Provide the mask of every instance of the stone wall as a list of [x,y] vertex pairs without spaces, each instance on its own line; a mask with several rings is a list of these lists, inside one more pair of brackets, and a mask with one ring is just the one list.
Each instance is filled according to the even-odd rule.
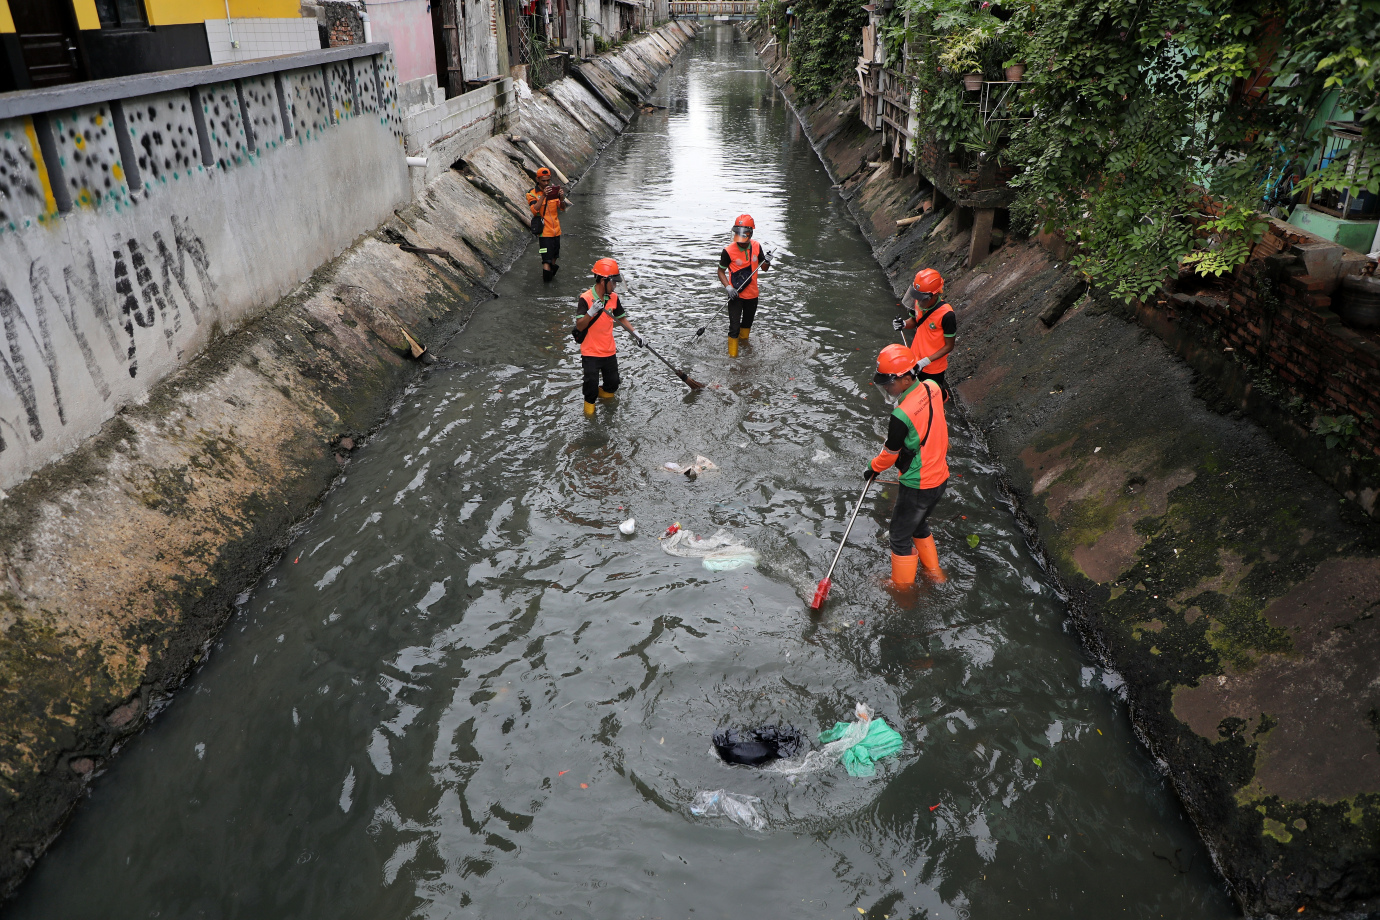
[[1166,297],[1145,307],[1169,322],[1195,322],[1198,342],[1237,356],[1280,383],[1280,401],[1295,404],[1302,428],[1307,428],[1317,416],[1351,415],[1357,420],[1359,432],[1347,446],[1369,457],[1380,457],[1380,332],[1347,328],[1333,309],[1342,277],[1374,269],[1373,261],[1278,220],[1273,220],[1247,263],[1224,284],[1179,292],[1172,285]]

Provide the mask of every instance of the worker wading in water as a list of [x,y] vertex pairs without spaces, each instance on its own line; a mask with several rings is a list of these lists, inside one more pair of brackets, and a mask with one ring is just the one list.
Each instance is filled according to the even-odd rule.
[[893,327],[899,330],[916,330],[911,347],[916,360],[919,378],[936,381],[943,393],[946,402],[952,395],[945,376],[949,353],[953,350],[956,332],[956,317],[951,304],[939,302],[944,282],[939,272],[933,269],[923,269],[917,273],[911,287],[904,296],[902,305],[911,316],[893,320]]
[[728,355],[737,357],[740,342],[746,342],[757,311],[759,292],[757,273],[769,270],[770,264],[759,243],[751,240],[756,224],[750,215],[742,214],[735,220],[733,241],[722,250],[717,274],[720,282],[732,298],[728,304],[729,320]]
[[880,354],[874,384],[899,402],[891,415],[885,445],[866,470],[864,478],[870,481],[895,464],[900,474],[899,492],[890,526],[892,578],[897,587],[913,585],[920,565],[931,580],[942,583],[946,578],[939,565],[935,541],[926,521],[945,491],[949,475],[947,463],[948,436],[941,389],[936,381],[917,377],[914,353],[901,344],[887,345]]
[[614,288],[621,278],[616,260],[601,257],[593,266],[594,286],[579,297],[577,319],[572,334],[580,346],[582,359],[584,410],[586,416],[593,416],[596,398],[612,398],[621,384],[613,330],[615,322],[625,327],[640,348],[645,344],[627,319]]
[[561,187],[552,185],[550,169],[543,167],[536,171],[536,187],[525,195],[533,217],[541,217],[543,223],[539,238],[539,253],[542,264],[543,282],[550,282],[560,267],[557,261],[560,253],[561,233],[559,213],[569,208],[566,191]]

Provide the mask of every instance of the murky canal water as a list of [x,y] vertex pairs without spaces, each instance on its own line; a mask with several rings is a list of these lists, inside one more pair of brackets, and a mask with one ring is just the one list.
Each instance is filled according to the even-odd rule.
[[[318,515],[248,597],[198,677],[108,771],[7,913],[16,918],[637,918],[843,916],[952,918],[1225,917],[1233,911],[1176,802],[1133,738],[1111,676],[1088,663],[996,492],[992,470],[961,425],[954,425],[950,491],[935,517],[948,584],[899,599],[885,588],[887,500],[861,514],[822,617],[804,608],[883,431],[885,409],[867,382],[895,307],[884,279],[806,140],[749,49],[721,26],[706,32],[665,78],[656,100],[668,110],[639,119],[580,184],[566,226],[562,275],[543,288],[532,251],[457,339],[359,454]],[[715,728],[784,720],[813,733],[847,717],[861,699],[901,729],[908,744],[869,781],[835,770],[796,781],[722,764],[708,753]],[[626,268],[633,324],[715,388],[693,396],[646,354],[622,344],[625,388],[589,422],[581,416],[578,361],[566,332],[587,266],[610,253]],[[744,357],[729,361],[714,267],[734,215],[753,213],[761,240],[790,250],[764,282],[763,308]],[[723,526],[761,551],[759,568],[717,573],[662,552],[656,538],[673,520],[703,534]],[[696,791],[722,789],[761,797],[770,827],[759,833],[687,814]],[[699,454],[721,467],[692,482],[660,468]],[[633,538],[615,528],[630,515],[641,525]],[[687,345],[706,318],[712,332]]]

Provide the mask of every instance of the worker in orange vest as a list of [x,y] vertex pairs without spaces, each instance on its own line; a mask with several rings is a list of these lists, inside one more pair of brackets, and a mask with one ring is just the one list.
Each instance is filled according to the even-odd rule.
[[917,273],[911,287],[904,296],[902,305],[911,316],[893,320],[893,327],[900,330],[916,330],[911,346],[918,365],[918,378],[936,381],[946,401],[952,396],[945,374],[949,353],[953,350],[956,332],[956,317],[951,304],[939,302],[945,282],[939,272],[933,269],[923,269]]
[[[584,414],[593,417],[596,398],[613,398],[621,382],[618,367],[613,329],[616,323],[624,327],[639,347],[644,347],[644,342],[630,323],[614,289],[616,284],[622,280],[618,265],[612,258],[601,258],[593,265],[594,285],[580,296],[577,307],[578,313],[572,335],[580,345],[583,375]],[[602,374],[603,386],[599,382]]]
[[759,272],[769,270],[769,259],[763,252],[760,244],[752,240],[756,224],[750,215],[744,214],[737,217],[733,228],[734,240],[721,251],[717,278],[731,298],[728,305],[730,325],[728,343],[728,355],[737,357],[740,342],[748,341],[758,305],[759,290],[757,276]]
[[566,189],[552,185],[550,168],[542,167],[536,171],[535,188],[527,192],[526,199],[533,217],[541,217],[543,223],[539,239],[539,253],[542,264],[544,282],[551,282],[559,268],[557,261],[560,253],[561,233],[559,213],[569,208]]
[[934,380],[918,378],[914,354],[902,344],[891,344],[882,349],[873,383],[898,402],[890,417],[887,436],[882,451],[872,460],[863,477],[870,481],[895,464],[900,474],[899,491],[890,526],[892,578],[897,587],[913,585],[920,565],[932,581],[942,583],[946,578],[939,564],[934,536],[925,522],[944,493],[949,476],[947,463],[948,437],[941,389]]

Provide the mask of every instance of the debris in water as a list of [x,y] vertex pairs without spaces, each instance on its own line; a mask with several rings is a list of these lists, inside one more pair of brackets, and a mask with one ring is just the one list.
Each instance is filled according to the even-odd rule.
[[566,774],[571,771],[567,770],[566,770],[558,772],[558,777],[566,775]]
[[702,473],[719,470],[718,466],[702,455],[697,455],[694,461],[689,464],[679,464],[673,461],[669,461],[664,464],[664,468],[669,471],[685,475],[692,480]]
[[1036,757],[1032,757],[1032,762],[1038,767],[1042,767],[1042,762],[1040,758]]
[[690,530],[680,530],[678,522],[667,533],[668,538],[663,543],[663,550],[671,555],[701,559],[705,568],[711,571],[722,571],[735,569],[747,565],[755,566],[759,558],[757,552],[739,541],[722,528],[709,537],[699,538]]
[[725,817],[737,824],[755,830],[764,830],[768,824],[761,810],[761,799],[754,796],[731,793],[721,789],[712,791],[702,791],[697,794],[689,809],[692,815],[699,817]]
[[678,533],[680,529],[680,522],[675,522],[666,530],[661,539],[664,539]]
[[979,545],[980,541],[979,535],[973,534],[967,536],[967,543],[970,548],[975,548]]
[[[929,807],[929,811],[932,812],[936,810],[942,803],[937,803],[934,805]],[[904,875],[904,869],[903,872]]]
[[580,786],[583,789],[588,789],[588,784],[586,783],[581,783]]
[[630,518],[620,523],[619,528],[620,532],[625,535],[632,535],[635,531],[635,518]]
[[803,740],[799,731],[790,725],[767,724],[758,728],[745,730],[731,729],[715,732],[712,738],[714,747],[720,758],[727,763],[750,766],[758,766],[777,759],[794,757],[799,753]]

